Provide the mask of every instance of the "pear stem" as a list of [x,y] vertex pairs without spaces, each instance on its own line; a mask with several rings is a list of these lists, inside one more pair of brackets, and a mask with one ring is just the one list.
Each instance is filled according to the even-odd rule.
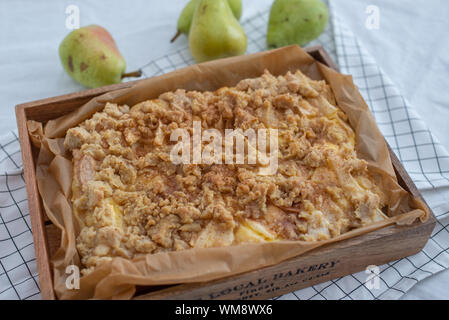
[[122,78],[131,77],[140,77],[142,75],[142,71],[140,69],[135,71],[122,74],[121,78],[124,79]]
[[178,30],[174,37],[170,40],[170,43],[172,43],[180,36],[182,32],[179,30]]

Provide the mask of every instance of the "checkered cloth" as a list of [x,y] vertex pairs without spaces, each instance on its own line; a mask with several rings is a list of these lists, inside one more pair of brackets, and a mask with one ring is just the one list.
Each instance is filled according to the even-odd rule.
[[40,294],[37,269],[27,199],[19,142],[16,133],[10,132],[0,138],[0,300],[9,299],[31,299],[40,298]]
[[[364,49],[352,32],[336,17],[331,15],[330,23],[325,31],[312,45],[319,44],[326,48],[330,55],[339,65],[341,72],[353,75],[354,80],[371,109],[382,132],[417,186],[422,190],[431,190],[432,197],[426,199],[433,210],[438,220],[430,240],[421,252],[413,256],[389,263],[378,267],[379,281],[379,288],[369,289],[367,282],[369,274],[361,272],[317,285],[281,296],[275,299],[398,299],[415,284],[423,279],[449,267],[449,204],[440,200],[448,196],[444,188],[449,186],[449,155],[442,145],[434,138],[427,127],[372,58]],[[26,197],[19,143],[16,135],[13,131],[0,139],[0,299],[36,299],[40,298],[36,265]],[[186,47],[148,63],[142,67],[144,78],[159,75],[195,63]],[[265,40],[268,12],[262,12],[243,23],[248,37],[248,53],[266,50]],[[333,1],[329,5],[332,13]]]

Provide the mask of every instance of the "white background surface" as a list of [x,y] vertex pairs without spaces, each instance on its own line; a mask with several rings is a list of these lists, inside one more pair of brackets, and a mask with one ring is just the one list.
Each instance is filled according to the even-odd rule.
[[[2,0],[0,6],[0,132],[16,128],[14,112],[14,104],[73,92],[83,89],[65,74],[59,62],[58,47],[60,42],[68,32],[65,26],[66,15],[65,10],[68,5],[75,4],[80,8],[81,25],[100,24],[111,32],[128,64],[130,71],[147,62],[186,45],[186,37],[181,37],[172,45],[168,41],[175,32],[177,16],[187,0],[174,0],[84,1],[62,1]],[[449,0],[335,0],[336,14],[343,17],[362,42],[416,110],[428,124],[435,136],[449,149],[449,36]],[[449,299],[449,270],[422,281],[406,294],[405,299]],[[243,20],[260,11],[268,10],[272,0],[244,0]],[[375,4],[380,8],[380,30],[365,29],[366,6]]]

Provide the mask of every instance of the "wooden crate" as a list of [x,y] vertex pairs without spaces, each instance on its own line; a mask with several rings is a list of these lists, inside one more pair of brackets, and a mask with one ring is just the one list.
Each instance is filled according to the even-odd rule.
[[[360,236],[318,248],[301,256],[288,260],[279,264],[234,276],[203,283],[175,285],[153,288],[137,288],[135,299],[257,299],[270,298],[339,277],[363,270],[370,265],[379,265],[417,253],[424,247],[436,223],[432,213],[426,223],[417,222],[408,226],[391,226]],[[16,106],[16,112],[28,198],[41,291],[43,299],[55,299],[50,262],[50,258],[60,245],[60,232],[46,217],[37,187],[35,167],[38,151],[32,145],[27,130],[26,121],[31,120],[43,122],[59,117],[76,109],[92,98],[110,91],[128,87],[139,81],[134,81],[31,102]],[[421,195],[398,159],[390,148],[390,154],[400,185],[414,196],[422,199]],[[314,58],[332,68],[338,69],[322,47],[316,46],[305,49]]]

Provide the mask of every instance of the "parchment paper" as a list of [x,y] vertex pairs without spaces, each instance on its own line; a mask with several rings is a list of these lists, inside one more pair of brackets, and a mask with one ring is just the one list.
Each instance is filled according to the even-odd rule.
[[[52,258],[55,291],[58,299],[114,298],[129,299],[135,294],[135,285],[146,286],[207,281],[265,267],[299,255],[323,245],[357,236],[393,224],[412,224],[417,218],[424,222],[428,216],[426,206],[398,185],[385,141],[376,124],[372,115],[350,76],[341,74],[319,63],[296,45],[284,48],[243,56],[209,62],[188,67],[160,76],[144,80],[130,88],[110,92],[95,98],[71,113],[43,124],[32,121],[28,122],[29,133],[33,143],[40,148],[36,172],[38,186],[47,216],[62,231],[61,246]],[[299,69],[314,80],[326,80],[333,90],[338,105],[348,116],[351,125],[356,133],[356,145],[358,156],[367,161],[369,170],[388,197],[388,219],[347,233],[327,241],[310,242],[288,241],[241,245],[218,248],[197,249],[144,255],[131,260],[118,257],[102,265],[80,280],[80,290],[70,290],[66,288],[66,267],[73,264],[81,267],[76,247],[76,238],[80,230],[72,214],[71,201],[72,164],[71,154],[64,149],[63,140],[67,129],[75,126],[102,109],[107,101],[131,106],[141,101],[156,98],[162,93],[182,88],[188,90],[215,90],[225,86],[235,86],[241,79],[259,77],[267,69],[275,76]]]

